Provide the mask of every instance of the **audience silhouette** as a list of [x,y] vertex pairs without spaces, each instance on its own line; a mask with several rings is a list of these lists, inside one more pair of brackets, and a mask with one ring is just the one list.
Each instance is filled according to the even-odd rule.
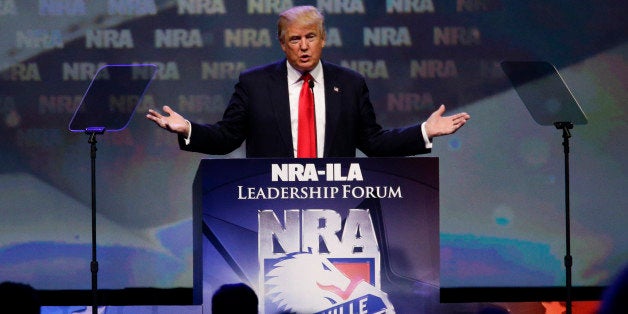
[[8,281],[0,283],[0,303],[3,307],[13,309],[18,313],[29,314],[39,314],[41,311],[41,305],[38,293],[33,287],[27,284]]
[[605,291],[604,291],[598,313],[601,314],[608,314],[625,313],[628,302],[628,266],[623,269]]
[[235,284],[224,284],[215,292],[212,298],[212,314],[238,313],[241,314],[258,314],[258,299],[254,290],[244,283],[237,283]]

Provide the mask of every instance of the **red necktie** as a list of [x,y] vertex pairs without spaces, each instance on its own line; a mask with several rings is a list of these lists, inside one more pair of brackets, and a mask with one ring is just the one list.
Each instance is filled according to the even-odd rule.
[[314,102],[313,93],[309,83],[312,78],[310,74],[307,73],[302,76],[303,84],[300,93],[298,115],[298,130],[297,153],[297,158],[315,158],[317,155],[316,134],[316,130],[314,108]]

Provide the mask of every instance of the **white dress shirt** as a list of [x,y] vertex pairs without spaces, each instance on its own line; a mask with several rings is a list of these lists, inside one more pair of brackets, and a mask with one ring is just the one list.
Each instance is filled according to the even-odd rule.
[[[313,89],[314,95],[315,119],[316,129],[317,151],[317,157],[323,157],[324,147],[325,125],[325,95],[323,71],[321,61],[315,68],[309,72],[315,85]],[[292,139],[293,144],[294,156],[297,156],[298,128],[298,119],[299,97],[303,82],[301,79],[302,73],[295,69],[287,62],[287,76],[289,96]]]

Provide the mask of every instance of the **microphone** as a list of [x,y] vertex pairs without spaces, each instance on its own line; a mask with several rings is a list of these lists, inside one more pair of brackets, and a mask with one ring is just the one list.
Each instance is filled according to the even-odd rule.
[[313,91],[314,86],[314,82],[313,79],[310,79],[308,83],[310,89]]

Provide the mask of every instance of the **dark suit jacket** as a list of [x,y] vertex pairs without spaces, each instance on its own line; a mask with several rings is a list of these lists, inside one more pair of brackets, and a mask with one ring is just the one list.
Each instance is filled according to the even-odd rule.
[[[179,142],[181,149],[208,154],[227,154],[238,148],[246,140],[246,157],[294,157],[290,118],[286,59],[278,62],[248,70],[242,73],[221,121],[211,125],[192,124],[191,144],[185,145],[180,135]],[[369,98],[369,92],[363,76],[356,72],[330,63],[322,62],[325,88],[326,123],[324,157],[355,157],[357,148],[368,156],[407,156],[430,152],[425,147],[419,124],[403,128],[384,130],[376,121],[374,110]]]

